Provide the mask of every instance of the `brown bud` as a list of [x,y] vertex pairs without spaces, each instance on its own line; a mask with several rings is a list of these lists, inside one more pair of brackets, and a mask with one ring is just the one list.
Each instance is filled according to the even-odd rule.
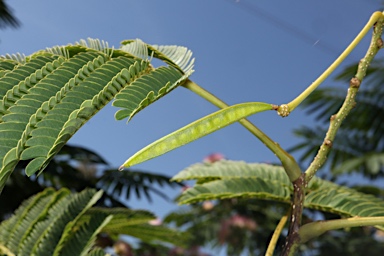
[[380,38],[378,38],[376,43],[377,43],[378,48],[384,47],[383,46],[383,40]]
[[325,139],[324,142],[325,145],[331,147],[332,147],[332,141],[328,139]]
[[350,80],[350,86],[356,88],[358,88],[360,86],[361,82],[358,78],[354,77]]

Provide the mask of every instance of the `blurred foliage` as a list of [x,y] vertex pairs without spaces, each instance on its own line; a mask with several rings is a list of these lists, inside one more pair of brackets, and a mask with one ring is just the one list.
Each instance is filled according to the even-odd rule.
[[8,6],[4,0],[0,0],[0,28],[3,29],[7,27],[11,27],[16,28],[20,26],[20,22],[19,21],[13,14],[13,13],[12,9]]
[[[175,226],[193,235],[189,243],[189,247],[200,246],[211,247],[219,251],[225,248],[227,255],[239,255],[244,252],[247,255],[262,255],[265,251],[275,228],[282,215],[287,214],[288,205],[269,201],[250,199],[235,199],[208,201],[198,203],[183,207],[167,216],[164,220],[164,222]],[[277,246],[277,252],[281,248],[282,244]],[[280,243],[285,240],[281,239]]]
[[[168,176],[139,171],[119,171],[115,168],[111,168],[106,160],[91,150],[81,147],[65,145],[49,164],[46,170],[39,175],[26,176],[24,169],[29,162],[21,161],[9,179],[0,197],[0,216],[2,220],[7,219],[25,199],[42,191],[49,186],[57,189],[64,188],[79,192],[87,188],[103,189],[104,193],[96,205],[110,208],[118,214],[119,209],[128,208],[128,200],[134,195],[139,199],[146,198],[149,202],[153,201],[153,196],[157,195],[165,200],[171,200],[161,189],[167,186],[172,188],[181,187],[183,183],[171,182]],[[129,224],[129,234],[141,239],[140,243],[134,246],[117,236],[112,237],[106,233],[99,234],[96,243],[98,247],[113,249],[117,255],[141,255],[145,256],[156,255],[183,255],[174,252],[185,252],[186,249],[171,246],[171,244],[181,244],[189,236],[177,237],[179,233],[168,228],[160,222],[144,225],[139,222],[135,225]],[[163,242],[170,242],[170,244],[150,243],[153,237],[162,237]],[[120,225],[121,232],[124,233],[125,227]],[[129,216],[133,222],[135,216]],[[114,232],[119,231],[114,228]]]
[[30,177],[26,176],[24,170],[28,163],[27,161],[21,161],[12,174],[0,196],[0,220],[5,218],[15,210],[23,200],[43,190],[47,187],[53,187],[57,189],[66,187],[73,191],[79,192],[86,188],[90,188],[103,189],[105,192],[97,204],[98,206],[115,207],[128,207],[128,201],[134,193],[139,200],[143,196],[151,202],[153,195],[157,195],[166,200],[171,200],[161,189],[166,186],[173,188],[182,186],[182,183],[171,182],[168,176],[141,171],[133,171],[127,170],[122,172],[110,167],[104,159],[96,153],[83,147],[65,145],[58,155],[57,154],[48,166],[47,169],[38,176],[34,175]]

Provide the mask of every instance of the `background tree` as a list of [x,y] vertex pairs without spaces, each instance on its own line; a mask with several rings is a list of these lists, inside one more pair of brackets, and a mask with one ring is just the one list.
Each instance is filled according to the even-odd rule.
[[16,28],[20,26],[20,22],[18,20],[13,14],[13,13],[12,9],[8,6],[4,0],[1,0],[0,3],[0,28],[3,29],[7,27],[11,27]]
[[133,194],[138,198],[144,198],[150,202],[152,201],[152,195],[156,195],[168,201],[172,199],[160,190],[165,186],[175,188],[183,186],[183,184],[170,181],[170,177],[140,170],[132,170],[125,172],[118,171],[117,167],[113,168],[100,156],[96,153],[88,149],[77,146],[65,145],[61,151],[56,155],[47,167],[46,171],[38,175],[26,176],[24,171],[29,161],[23,161],[19,163],[12,174],[3,191],[0,195],[0,218],[3,219],[10,215],[25,199],[49,187],[53,187],[57,189],[68,188],[72,191],[80,192],[86,188],[90,188],[101,189],[105,191],[97,205],[107,207],[126,207],[130,208],[129,200]]

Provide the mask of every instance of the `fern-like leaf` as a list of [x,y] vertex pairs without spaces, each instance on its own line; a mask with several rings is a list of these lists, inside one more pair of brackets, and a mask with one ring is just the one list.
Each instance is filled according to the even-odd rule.
[[12,217],[5,221],[1,223],[0,234],[0,240],[2,244],[9,248],[13,251],[16,251],[18,246],[25,235],[29,233],[35,224],[40,218],[41,214],[44,210],[50,203],[54,193],[54,189],[47,189],[42,192],[27,200],[17,209]]
[[6,252],[18,255],[100,255],[100,250],[94,250],[96,234],[105,233],[116,239],[122,234],[129,235],[147,241],[155,241],[169,242],[180,246],[185,240],[187,234],[162,226],[152,226],[147,223],[156,216],[147,211],[122,208],[108,208],[92,207],[101,196],[102,192],[88,189],[81,192],[72,194],[66,189],[55,191],[49,188],[25,201],[10,219],[0,223],[0,252]]
[[86,255],[91,256],[107,256],[110,254],[106,254],[104,250],[100,248],[95,248],[93,249]]
[[128,121],[138,112],[171,91],[187,79],[188,76],[182,75],[178,71],[171,67],[160,67],[149,74],[145,76],[140,77],[129,86],[120,91],[116,96],[116,100],[111,104],[116,107],[121,107],[122,109],[116,112],[115,117],[118,121],[128,117]]
[[[114,105],[120,108],[116,115],[117,119],[131,118],[137,113],[184,82],[192,72],[191,52],[187,50],[172,52],[166,48],[162,49],[172,57],[167,57],[158,50],[138,40],[134,40],[125,49],[134,52],[130,53],[123,49],[115,50],[109,46],[106,42],[95,39],[87,39],[73,45],[57,46],[40,51],[24,58],[19,55],[8,55],[0,60],[0,191],[14,168],[20,160],[30,160],[25,172],[29,175],[42,171],[77,130],[110,101],[116,98]],[[148,56],[159,57],[171,66],[153,68],[149,63]]]
[[155,241],[171,243],[177,245],[183,245],[189,235],[184,232],[178,231],[162,225],[158,226],[155,226],[148,224],[149,221],[155,219],[154,215],[146,211],[121,208],[108,209],[95,207],[95,208],[89,210],[87,214],[104,213],[112,214],[114,217],[101,231],[107,233],[112,237],[116,237],[120,234],[123,234],[135,237],[145,242],[153,242]]
[[60,241],[56,247],[53,255],[69,255],[67,256],[76,255],[87,255],[93,245],[97,235],[101,232],[102,228],[106,226],[110,222],[114,215],[106,215],[102,213],[95,214],[89,215],[77,222],[76,225],[72,225],[71,226],[72,222],[68,223],[63,233],[62,237]]
[[[185,191],[178,200],[181,203],[191,203],[213,199],[221,199],[239,197],[245,197],[279,201],[289,203],[292,192],[292,186],[283,168],[282,167],[263,164],[248,164],[243,162],[227,161],[219,161],[212,164],[197,164],[190,167],[176,175],[174,179],[179,181],[191,179],[196,179],[200,183]],[[327,181],[315,177],[308,186],[304,206],[308,208],[329,212],[345,216],[384,216],[384,201],[371,195],[365,194],[349,188]]]
[[[63,242],[59,243],[61,236],[63,241],[67,241],[68,234],[62,232],[72,230],[71,235],[75,235],[78,231],[73,228],[78,220],[100,197],[102,192],[97,192],[93,190],[86,190],[77,194],[70,194],[69,190],[63,189],[56,192],[51,189],[46,190],[31,198],[22,205],[9,220],[5,221],[0,224],[0,243],[15,254],[20,255],[52,255],[56,247],[58,251],[64,247]],[[87,227],[83,232],[89,232],[101,228],[94,225],[91,227]],[[93,240],[94,234],[88,240],[88,247],[84,244],[81,248],[88,248]],[[76,235],[81,237],[81,232]]]
[[50,209],[48,213],[50,219],[44,223],[45,229],[37,236],[30,236],[27,243],[31,243],[31,240],[35,240],[35,245],[31,249],[31,251],[26,251],[22,247],[22,254],[28,253],[31,255],[52,255],[55,249],[56,245],[59,242],[65,227],[69,222],[77,219],[98,200],[101,196],[101,191],[96,193],[96,191],[92,190],[86,190],[78,194],[72,196],[66,200],[63,205],[57,204]]
[[148,56],[157,58],[163,61],[171,66],[175,68],[184,74],[190,74],[193,72],[194,58],[192,58],[192,52],[188,49],[186,47],[173,45],[152,45],[146,44],[148,50],[142,49],[144,48],[141,40],[126,40],[121,43],[122,45],[121,49],[122,49],[136,56],[140,55],[144,57],[146,52]]
[[86,215],[101,214],[109,215],[113,215],[114,217],[108,224],[108,225],[103,228],[103,231],[106,231],[111,234],[118,234],[118,230],[123,226],[127,227],[131,225],[136,225],[146,223],[151,220],[155,219],[157,217],[153,213],[143,210],[135,210],[124,208],[114,207],[116,208],[109,208],[93,207],[87,211]]
[[188,233],[175,230],[162,225],[158,226],[147,224],[141,224],[135,225],[123,226],[116,231],[121,234],[125,234],[134,237],[138,238],[143,241],[148,243],[155,242],[165,242],[173,244],[179,246],[185,246],[185,244],[188,239]]

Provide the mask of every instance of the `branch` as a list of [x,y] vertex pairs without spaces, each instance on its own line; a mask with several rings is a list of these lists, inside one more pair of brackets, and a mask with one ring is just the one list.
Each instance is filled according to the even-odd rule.
[[0,254],[1,252],[3,256],[3,252],[5,255],[11,256],[15,256],[15,254],[14,254],[5,246],[1,244],[0,245]]
[[301,241],[299,233],[298,233],[300,228],[302,217],[303,208],[305,196],[305,189],[306,185],[305,180],[305,174],[303,173],[298,179],[293,182],[293,192],[291,212],[291,218],[288,233],[285,244],[284,243],[284,248],[281,255],[285,256],[293,254]]
[[[303,203],[305,195],[305,187],[321,166],[325,163],[327,155],[332,147],[332,143],[339,128],[342,122],[355,105],[355,97],[362,80],[366,74],[367,68],[378,51],[383,46],[383,42],[381,38],[384,18],[383,14],[379,12],[375,12],[367,24],[352,43],[326,72],[316,80],[316,82],[309,87],[298,97],[290,103],[279,107],[278,114],[285,116],[306,98],[341,62],[357,44],[372,26],[374,27],[371,43],[365,56],[359,64],[357,73],[355,77],[351,79],[350,86],[344,102],[337,114],[331,117],[330,126],[326,135],[323,143],[319,150],[317,155],[305,173],[297,180],[293,182],[294,187],[293,194],[292,212],[290,225],[288,234],[282,255],[293,255],[299,244],[304,241],[302,237],[303,233],[310,238],[311,227],[317,228],[316,224],[309,226],[302,231],[300,227],[303,208]],[[329,228],[336,227],[341,228],[343,224],[348,225],[348,222],[331,222]],[[317,232],[321,234],[321,230]],[[332,225],[332,223],[337,223]]]
[[365,226],[384,225],[384,217],[353,217],[351,218],[341,219],[325,221],[318,221],[309,223],[302,226],[299,231],[300,241],[302,244],[314,238],[319,236],[328,231],[333,230],[344,228],[358,227]]
[[377,22],[373,24],[374,26],[371,43],[365,56],[360,62],[358,68],[356,75],[351,79],[349,88],[343,104],[337,113],[331,116],[329,128],[322,145],[313,161],[306,171],[306,180],[308,183],[318,170],[322,167],[326,160],[326,157],[331,149],[335,137],[337,132],[340,127],[342,122],[356,104],[355,98],[361,83],[366,74],[367,69],[379,49],[383,46],[383,42],[381,38],[383,28],[384,18],[383,13],[375,12],[372,16],[370,21],[367,25],[372,23],[372,20]]

